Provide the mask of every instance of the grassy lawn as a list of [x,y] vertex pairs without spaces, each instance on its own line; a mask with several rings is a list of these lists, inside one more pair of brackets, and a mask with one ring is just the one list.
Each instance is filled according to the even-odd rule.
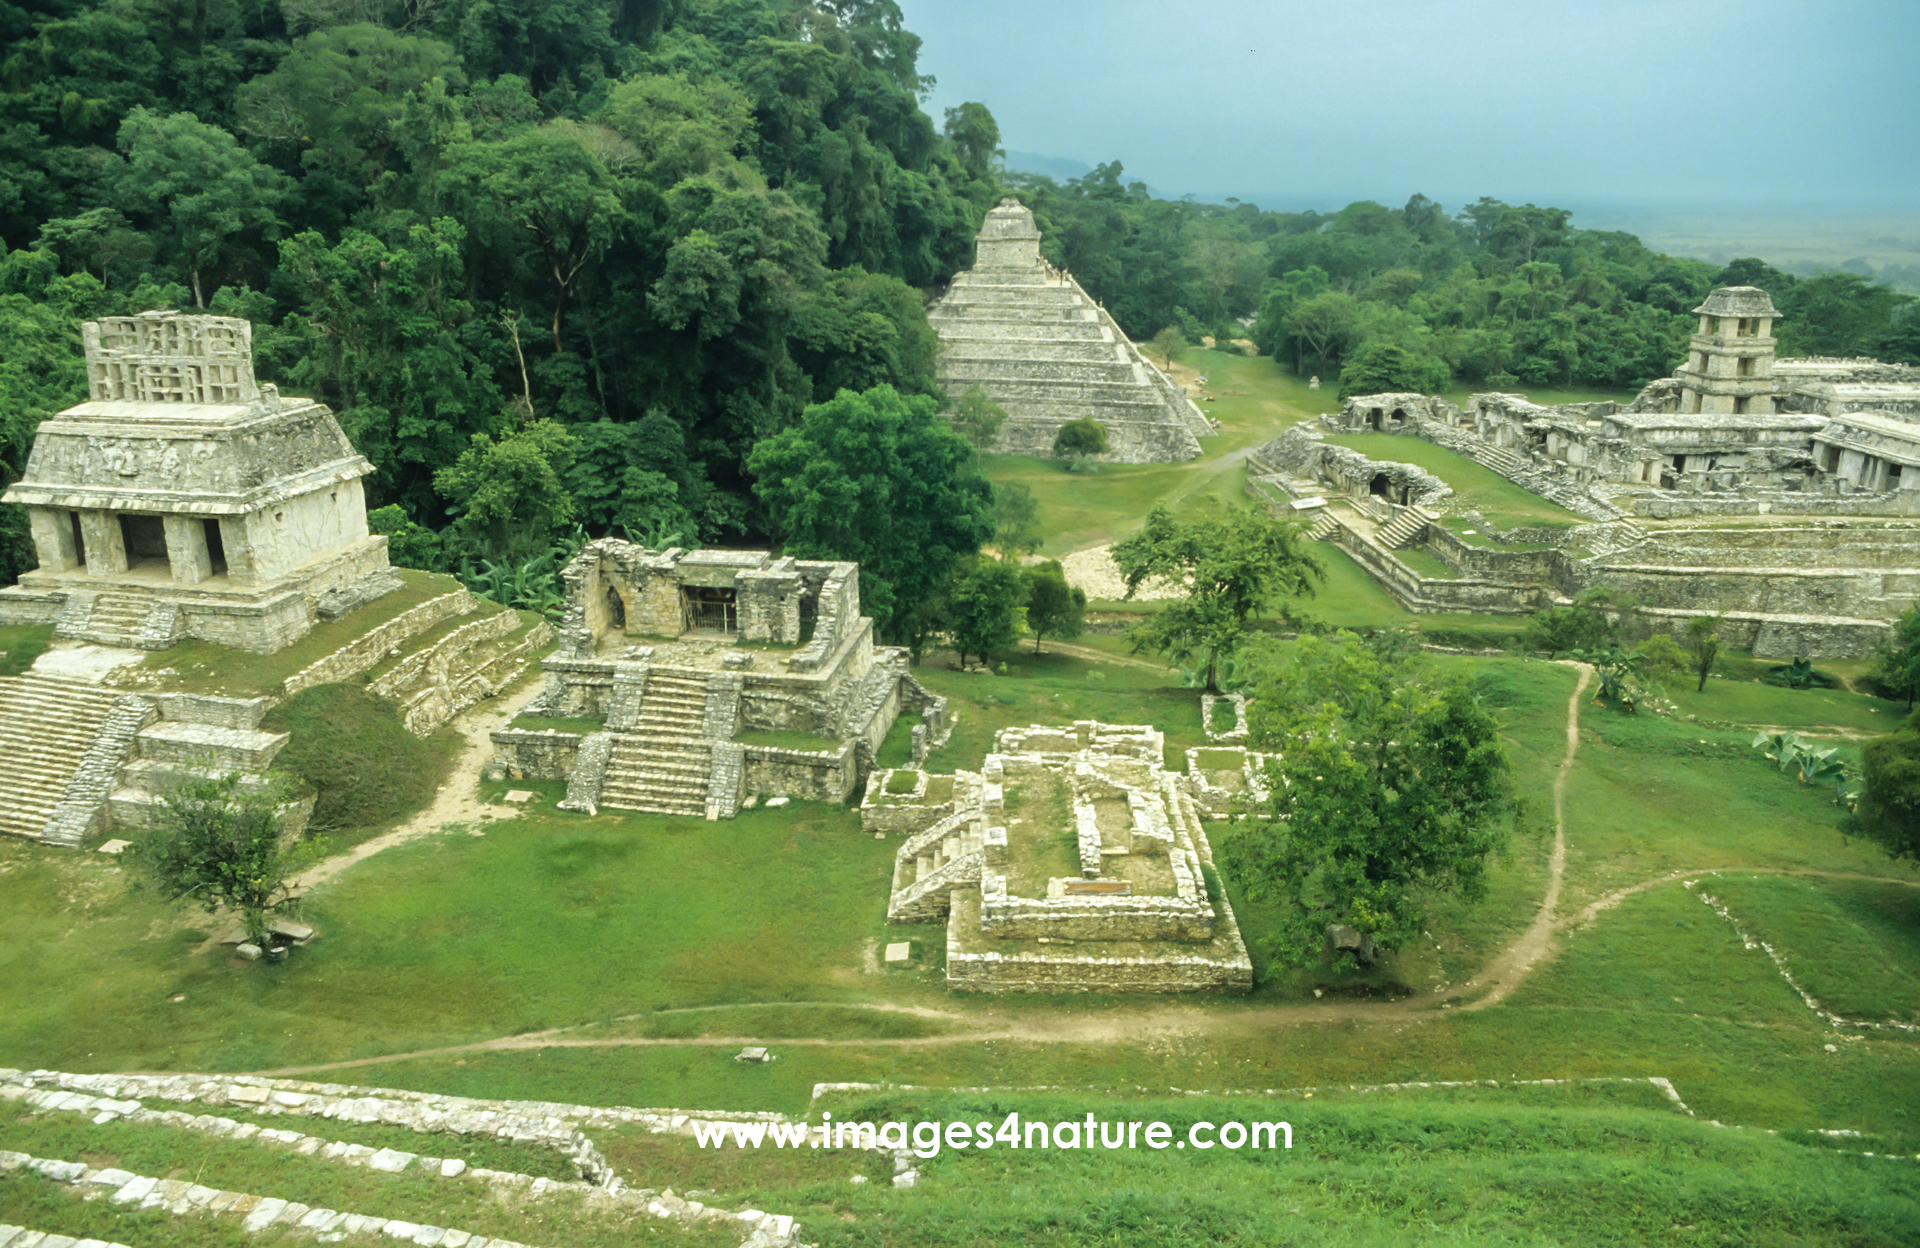
[[1797,980],[1826,1007],[1851,1019],[1920,1023],[1920,888],[1860,880],[1724,876],[1703,881],[1701,887],[1721,900],[1746,931],[1775,948]]
[[[950,698],[950,710],[959,712],[949,744],[931,754],[925,766],[932,770],[977,769],[999,729],[1037,723],[1062,724],[1088,718],[1110,723],[1146,723],[1160,729],[1167,737],[1167,766],[1185,770],[1184,750],[1206,743],[1201,717],[1199,691],[1176,686],[1174,674],[1130,666],[1117,666],[1048,650],[1037,657],[1024,647],[1020,653],[1004,655],[1005,674],[955,672],[945,653],[932,654],[913,674],[927,689]],[[1126,649],[1116,638],[1094,638],[1105,648]]]
[[1436,475],[1454,489],[1453,501],[1461,507],[1477,510],[1493,525],[1503,530],[1515,527],[1570,527],[1584,522],[1580,517],[1528,491],[1504,477],[1444,447],[1414,437],[1372,433],[1327,437],[1330,444],[1348,447],[1377,460],[1410,463]]
[[0,1064],[78,1069],[249,1069],[362,1056],[583,1023],[667,1007],[737,1001],[842,1000],[861,996],[862,947],[880,928],[892,848],[857,835],[857,816],[845,809],[808,803],[794,810],[748,812],[732,822],[543,814],[489,825],[485,837],[448,833],[384,852],[310,895],[303,912],[322,937],[280,966],[230,964],[225,950],[195,953],[211,922],[128,894],[112,860],[0,844],[0,893],[14,936],[0,952]]
[[1210,499],[1237,505],[1244,493],[1243,452],[1277,435],[1284,429],[1330,407],[1325,400],[1281,372],[1271,359],[1197,351],[1193,357],[1210,379],[1202,394],[1218,396],[1215,402],[1202,402],[1202,409],[1221,422],[1221,433],[1202,440],[1202,457],[1184,464],[1102,464],[1092,473],[1067,473],[1055,460],[986,454],[982,459],[982,471],[997,484],[1019,482],[1030,487],[1040,504],[1040,531],[1047,535],[1040,553],[1055,558],[1087,546],[1115,540],[1136,528],[1156,503],[1190,508]]
[[1894,866],[1877,847],[1842,839],[1830,790],[1801,786],[1750,747],[1751,731],[1621,714],[1592,705],[1583,708],[1580,764],[1570,775],[1567,792],[1569,898],[1576,907],[1610,891],[1657,875],[1751,866],[1844,871],[1915,879],[1913,868]]
[[19,675],[25,672],[48,647],[52,639],[54,625],[12,625],[0,626],[0,675]]

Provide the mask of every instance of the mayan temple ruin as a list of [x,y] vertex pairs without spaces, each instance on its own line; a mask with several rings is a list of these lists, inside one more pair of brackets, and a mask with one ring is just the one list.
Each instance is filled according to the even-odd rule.
[[251,652],[276,652],[304,635],[318,618],[335,616],[398,586],[387,564],[386,538],[369,535],[361,480],[373,467],[352,447],[327,407],[255,383],[246,320],[152,311],[83,326],[90,399],[41,423],[22,478],[6,491],[3,501],[27,506],[39,568],[0,592],[0,623],[56,623],[56,637],[154,650],[193,636]]
[[[1359,395],[1318,423],[1290,429],[1254,453],[1254,488],[1313,522],[1312,534],[1337,543],[1412,610],[1530,613],[1599,587],[1628,595],[1649,619],[1681,626],[1689,616],[1722,613],[1721,637],[1765,657],[1861,657],[1875,652],[1894,617],[1920,594],[1920,368],[1860,359],[1776,359],[1772,325],[1779,315],[1766,292],[1750,286],[1715,289],[1701,305],[1685,362],[1630,403],[1592,402],[1546,407],[1512,394],[1474,394],[1463,407],[1418,394]],[[1419,468],[1328,443],[1325,437],[1368,433],[1415,436],[1453,450],[1564,508],[1586,523],[1500,531],[1482,516],[1458,509],[1446,484]],[[1454,574],[1417,568],[1394,552],[1412,548],[1433,557]]]
[[711,819],[731,818],[746,802],[764,795],[844,802],[871,770],[875,753],[902,708],[922,714],[916,756],[925,755],[927,733],[944,723],[945,703],[908,676],[905,650],[874,646],[873,620],[860,612],[858,564],[798,560],[757,551],[655,551],[610,537],[588,544],[563,572],[569,598],[557,650],[544,661],[547,684],[530,714],[602,721],[600,732],[497,730],[492,769],[506,775],[567,781],[562,808],[590,812],[606,808]]
[[1013,454],[1049,456],[1061,425],[1089,417],[1106,428],[1110,461],[1132,463],[1186,461],[1202,453],[1197,438],[1212,433],[1209,423],[1185,392],[1145,359],[1115,322],[1068,274],[1056,270],[1040,255],[1040,234],[1028,207],[1006,198],[988,213],[978,234],[976,266],[956,275],[948,291],[930,307],[929,317],[943,344],[937,380],[953,400],[975,384],[1009,413],[994,449]]
[[[386,537],[369,534],[361,480],[372,471],[324,405],[255,383],[245,319],[156,311],[83,325],[90,399],[41,423],[22,478],[4,497],[27,508],[39,567],[0,593],[0,623],[53,625],[52,649],[25,674],[0,679],[0,832],[70,848],[109,831],[144,827],[169,787],[184,776],[236,773],[256,786],[290,735],[259,727],[274,704],[307,688],[366,675],[369,692],[395,700],[403,726],[421,736],[518,678],[553,635],[547,625],[477,599],[449,579],[406,573],[427,585],[409,602],[404,576],[388,566]],[[330,647],[269,686],[189,693],[170,688],[167,668],[143,666],[146,655],[194,639],[257,656],[281,654],[325,623]],[[296,833],[312,803],[307,797],[283,812]]]
[[[1229,801],[1193,750],[1187,776],[1164,768],[1165,735],[1153,727],[1079,721],[1068,727],[1003,728],[979,771],[939,775],[908,768],[876,773],[862,807],[862,829],[906,838],[896,854],[887,913],[889,923],[947,922],[946,983],[950,988],[989,992],[1128,991],[1249,991],[1252,966],[1230,904],[1217,882],[1202,818],[1225,814]],[[1238,749],[1243,792],[1258,770]]]

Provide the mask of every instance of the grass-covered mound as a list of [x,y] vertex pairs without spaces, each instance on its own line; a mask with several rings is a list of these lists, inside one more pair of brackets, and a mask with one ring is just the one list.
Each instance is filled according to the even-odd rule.
[[456,734],[444,731],[422,740],[404,728],[395,703],[354,684],[327,684],[305,689],[271,710],[262,721],[263,730],[293,734],[274,764],[312,790],[317,800],[309,827],[324,834],[389,826],[423,809],[432,798],[460,741]]

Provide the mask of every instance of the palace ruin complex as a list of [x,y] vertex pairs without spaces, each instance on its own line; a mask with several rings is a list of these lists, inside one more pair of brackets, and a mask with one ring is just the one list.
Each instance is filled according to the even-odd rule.
[[948,987],[980,991],[1249,991],[1251,962],[1224,891],[1209,879],[1213,857],[1202,824],[1205,798],[1224,806],[1219,774],[1178,775],[1163,768],[1164,735],[1155,728],[1079,721],[1070,728],[1003,729],[979,771],[944,776],[906,769],[876,773],[862,807],[862,827],[907,835],[896,856],[887,921],[917,924],[947,918],[946,975]]
[[[1600,402],[1544,407],[1507,393],[1473,395],[1465,407],[1417,394],[1360,395],[1313,427],[1295,427],[1255,452],[1253,489],[1314,520],[1312,533],[1340,545],[1408,607],[1420,611],[1533,612],[1599,586],[1627,592],[1657,621],[1723,613],[1723,639],[1771,657],[1858,657],[1874,652],[1893,617],[1920,597],[1920,368],[1863,360],[1775,359],[1771,330],[1778,313],[1761,289],[1718,288],[1703,302],[1685,363],[1627,404]],[[1366,432],[1418,437],[1455,451],[1567,509],[1586,523],[1496,530],[1484,517],[1458,509],[1446,484],[1417,467],[1372,458],[1324,439]],[[1440,560],[1454,575],[1418,569],[1395,553],[1412,547]]]
[[937,381],[953,400],[975,384],[1009,413],[994,448],[1007,453],[1048,457],[1061,425],[1088,417],[1106,429],[1110,450],[1100,458],[1127,463],[1185,461],[1202,453],[1197,437],[1211,435],[1212,426],[1182,389],[1146,360],[1107,312],[1066,273],[1053,269],[1040,254],[1040,235],[1029,208],[1007,198],[987,214],[976,239],[976,266],[955,276],[948,291],[931,305],[928,315],[942,343]]

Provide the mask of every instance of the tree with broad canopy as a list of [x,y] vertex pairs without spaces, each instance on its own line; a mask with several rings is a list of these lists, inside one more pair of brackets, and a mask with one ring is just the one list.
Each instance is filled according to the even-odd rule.
[[1520,822],[1521,812],[1494,717],[1478,703],[1466,679],[1439,672],[1405,633],[1382,633],[1365,640],[1345,631],[1328,640],[1307,635],[1289,650],[1271,642],[1249,655],[1256,675],[1248,715],[1253,746],[1267,752],[1267,801],[1220,839],[1223,859],[1252,898],[1285,902],[1270,943],[1274,957],[1296,964],[1311,964],[1322,955],[1330,923],[1349,925],[1382,949],[1400,949],[1423,930],[1425,899],[1449,890],[1474,900],[1485,893],[1487,865]]

